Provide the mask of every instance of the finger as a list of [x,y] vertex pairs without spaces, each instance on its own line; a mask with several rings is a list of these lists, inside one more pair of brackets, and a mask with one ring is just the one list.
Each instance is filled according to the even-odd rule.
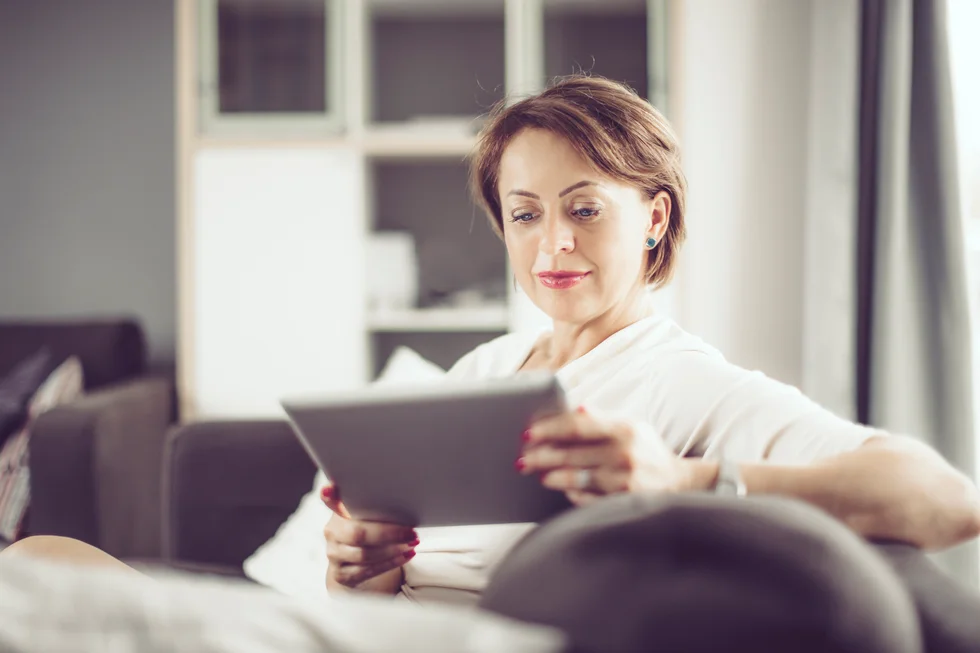
[[581,468],[565,468],[549,471],[542,475],[541,480],[542,485],[548,488],[568,493],[573,491],[586,492],[597,494],[607,494],[626,491],[628,489],[627,482],[627,474],[622,471],[599,467],[590,470],[589,483],[587,487],[581,487],[579,483],[579,472]]
[[573,504],[577,506],[582,506],[589,505],[599,500],[603,495],[585,491],[574,490],[566,491],[566,495]]
[[608,441],[599,441],[595,442],[582,442],[577,444],[560,446],[552,444],[543,444],[525,451],[522,457],[523,463],[516,465],[525,474],[537,473],[565,467],[580,468],[591,468],[604,466],[613,467],[619,467],[625,460],[625,456],[620,447]]
[[336,486],[330,485],[326,485],[321,490],[321,498],[325,505],[333,512],[344,519],[350,520],[351,516],[344,505],[340,500],[339,491]]
[[418,539],[418,534],[414,529],[398,525],[385,523],[350,520],[342,520],[335,525],[327,524],[333,536],[333,541],[357,547],[376,546],[381,546],[393,544],[403,544]]
[[615,424],[611,424],[597,418],[593,415],[582,411],[575,410],[536,420],[524,434],[525,445],[526,449],[546,443],[562,443],[587,441],[596,442],[608,440],[615,437]]
[[376,547],[357,547],[336,542],[328,542],[327,549],[327,557],[331,564],[349,564],[370,565],[379,563],[405,554],[413,550],[418,544],[418,540],[407,543]]
[[393,569],[402,566],[414,557],[415,551],[410,551],[401,555],[380,562],[367,565],[342,565],[336,568],[335,579],[342,585],[349,587],[355,587],[368,580]]

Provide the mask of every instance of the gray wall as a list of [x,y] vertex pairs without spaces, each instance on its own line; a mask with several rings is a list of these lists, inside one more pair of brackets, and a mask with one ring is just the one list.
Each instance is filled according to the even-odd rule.
[[0,0],[0,318],[122,314],[139,316],[148,334],[151,360],[164,366],[173,360],[176,323],[175,295],[174,10],[170,0]]

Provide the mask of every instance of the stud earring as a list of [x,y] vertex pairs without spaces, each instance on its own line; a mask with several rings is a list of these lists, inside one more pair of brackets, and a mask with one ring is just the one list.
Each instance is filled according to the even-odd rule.
[[646,248],[650,250],[654,249],[658,243],[657,239],[654,237],[648,237],[646,241]]

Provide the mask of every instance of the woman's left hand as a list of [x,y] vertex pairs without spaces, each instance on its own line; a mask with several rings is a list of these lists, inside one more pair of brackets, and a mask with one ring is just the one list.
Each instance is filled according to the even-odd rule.
[[691,489],[691,471],[686,461],[672,452],[649,424],[599,418],[581,408],[538,420],[524,433],[525,449],[515,465],[522,474],[540,474],[543,486],[564,492],[576,506],[589,503],[607,494],[641,491],[673,493]]

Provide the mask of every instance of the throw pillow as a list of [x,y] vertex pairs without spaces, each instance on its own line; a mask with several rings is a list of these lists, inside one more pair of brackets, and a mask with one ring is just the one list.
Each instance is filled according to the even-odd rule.
[[44,347],[15,366],[0,382],[0,446],[11,436],[22,427],[27,417],[27,409],[31,398],[47,377],[57,365],[48,349]]
[[[320,600],[326,595],[325,580],[327,568],[326,545],[323,536],[323,528],[331,514],[320,498],[320,490],[328,482],[323,472],[317,472],[311,491],[303,497],[297,509],[279,529],[275,535],[243,563],[244,571],[249,578],[291,596],[312,600]],[[399,347],[393,353],[373,385],[386,386],[440,382],[446,372],[407,347]]]
[[84,384],[81,364],[78,358],[72,356],[50,373],[31,398],[26,410],[26,418],[20,428],[0,447],[0,538],[13,542],[19,535],[29,503],[30,474],[29,469],[29,452],[28,448],[32,426],[40,415],[58,405],[75,400],[82,395]]

